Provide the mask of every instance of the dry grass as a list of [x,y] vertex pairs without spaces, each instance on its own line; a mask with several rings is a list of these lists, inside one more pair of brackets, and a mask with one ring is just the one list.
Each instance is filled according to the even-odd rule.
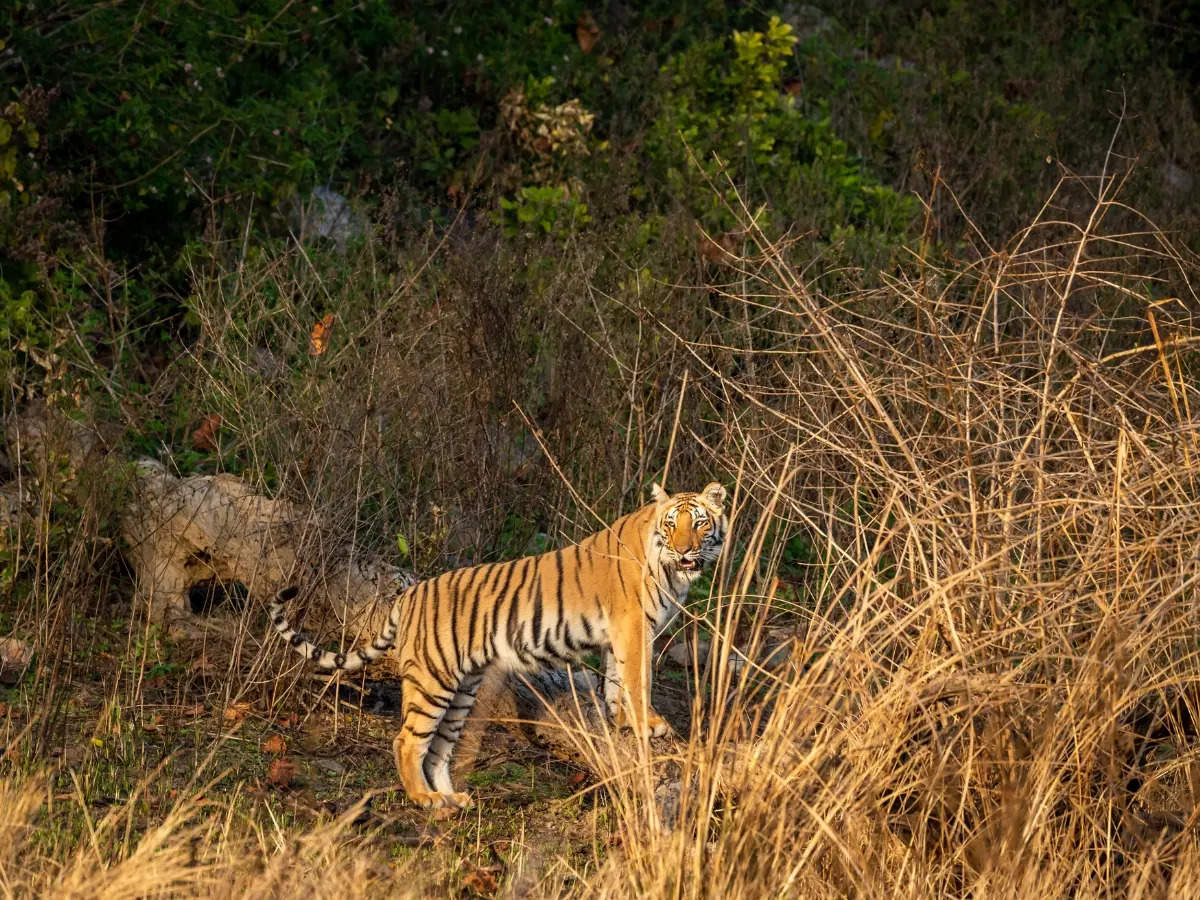
[[[676,335],[667,368],[690,373],[687,396],[660,386],[649,408],[632,382],[646,370],[614,342],[596,351],[621,362],[611,383],[590,386],[593,399],[627,391],[644,425],[630,432],[645,441],[574,457],[548,441],[569,477],[590,467],[579,494],[591,500],[603,475],[616,480],[663,458],[676,419],[674,483],[706,469],[734,487],[736,547],[718,568],[712,599],[696,604],[696,622],[715,636],[712,663],[697,676],[693,734],[680,763],[689,789],[676,827],[666,828],[654,812],[649,770],[620,771],[603,743],[580,739],[609,796],[605,817],[591,817],[591,859],[515,854],[499,889],[510,894],[685,897],[1188,896],[1200,890],[1199,620],[1194,608],[1200,551],[1197,299],[1190,286],[1197,264],[1148,223],[1135,231],[1108,178],[1063,183],[1034,223],[1006,244],[950,269],[919,258],[871,292],[826,297],[788,261],[787,246],[761,238],[713,303],[729,325],[694,332],[669,319],[645,328]],[[128,831],[137,791],[96,821],[88,803],[11,769],[0,783],[0,891],[12,896],[48,892],[114,896],[176,893],[262,895],[307,892],[348,897],[420,891],[422,852],[389,862],[388,835],[351,825],[348,816],[289,831],[240,814],[237,797],[200,800],[198,784],[136,835]],[[472,372],[434,365],[416,382],[379,362],[390,333],[349,345],[334,371],[293,388],[284,409],[335,410],[335,403],[371,405],[369,396],[332,387],[387,370],[393,390],[466,391]],[[354,503],[375,497],[388,478],[386,425],[340,448],[359,462],[354,490],[336,492],[355,531]],[[793,632],[793,657],[783,668],[730,665],[733,644],[752,657],[765,632]],[[53,805],[74,803],[86,828],[48,839]],[[496,494],[470,493],[480,511],[523,487],[507,469]],[[299,451],[291,485],[315,485],[313,472]],[[240,412],[266,435],[265,400]],[[295,442],[347,437],[314,424]],[[799,533],[812,550],[800,559],[786,544]],[[359,369],[356,352],[376,353],[376,366]],[[438,322],[434,347],[455,347]],[[548,507],[570,509],[562,491]]]
[[[624,819],[626,853],[611,858],[591,887],[598,893],[685,896],[1186,896],[1196,891],[1198,806],[1196,561],[1200,543],[1197,395],[1197,302],[1187,283],[1195,268],[1156,231],[1112,233],[1105,225],[1122,214],[1104,181],[1063,184],[1048,210],[1068,192],[1090,189],[1098,197],[1089,218],[1076,225],[1044,217],[1000,250],[957,272],[917,269],[872,297],[828,298],[811,292],[772,248],[744,263],[759,329],[774,338],[743,375],[719,381],[743,491],[740,532],[752,547],[777,519],[811,528],[817,556],[792,671],[770,683],[770,707],[747,729],[754,707],[738,704],[717,726],[694,734],[688,761],[698,789],[683,826],[667,835],[646,826],[632,781]],[[721,600],[750,620],[778,614],[779,586],[769,544],[723,572]]]

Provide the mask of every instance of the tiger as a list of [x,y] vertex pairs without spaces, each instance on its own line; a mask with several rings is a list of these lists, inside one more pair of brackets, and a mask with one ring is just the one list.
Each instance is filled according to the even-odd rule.
[[454,790],[451,778],[451,759],[486,671],[532,672],[544,666],[561,667],[580,662],[587,653],[605,654],[603,702],[613,723],[640,736],[662,737],[671,729],[650,704],[652,640],[675,619],[695,579],[720,556],[727,532],[726,488],[714,481],[699,491],[669,495],[658,483],[652,486],[650,502],[575,544],[539,555],[455,569],[397,591],[385,625],[369,646],[347,652],[323,651],[290,626],[283,607],[300,592],[295,584],[279,591],[269,606],[273,629],[299,653],[326,671],[355,672],[394,648],[402,681],[402,725],[392,744],[401,784],[411,801],[424,808],[470,807],[470,794]]

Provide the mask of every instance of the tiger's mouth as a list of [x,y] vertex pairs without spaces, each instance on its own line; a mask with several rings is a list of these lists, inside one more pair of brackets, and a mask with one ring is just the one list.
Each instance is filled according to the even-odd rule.
[[701,566],[701,561],[698,559],[694,559],[680,558],[676,564],[677,568],[684,571],[691,571],[698,570]]

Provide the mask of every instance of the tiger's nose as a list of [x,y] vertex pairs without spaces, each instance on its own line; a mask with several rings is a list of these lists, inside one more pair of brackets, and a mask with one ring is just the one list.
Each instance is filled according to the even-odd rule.
[[690,512],[682,511],[679,515],[676,525],[670,537],[671,547],[678,553],[682,554],[699,548],[699,537],[692,527],[692,518]]

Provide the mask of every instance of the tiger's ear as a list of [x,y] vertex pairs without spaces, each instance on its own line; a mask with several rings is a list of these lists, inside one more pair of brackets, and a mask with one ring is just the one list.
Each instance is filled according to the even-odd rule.
[[651,488],[651,497],[652,501],[660,505],[669,501],[670,497],[662,487],[658,483],[654,483]]
[[716,482],[712,482],[705,486],[701,495],[706,502],[715,508],[723,510],[724,504],[727,497],[727,492],[723,485]]

